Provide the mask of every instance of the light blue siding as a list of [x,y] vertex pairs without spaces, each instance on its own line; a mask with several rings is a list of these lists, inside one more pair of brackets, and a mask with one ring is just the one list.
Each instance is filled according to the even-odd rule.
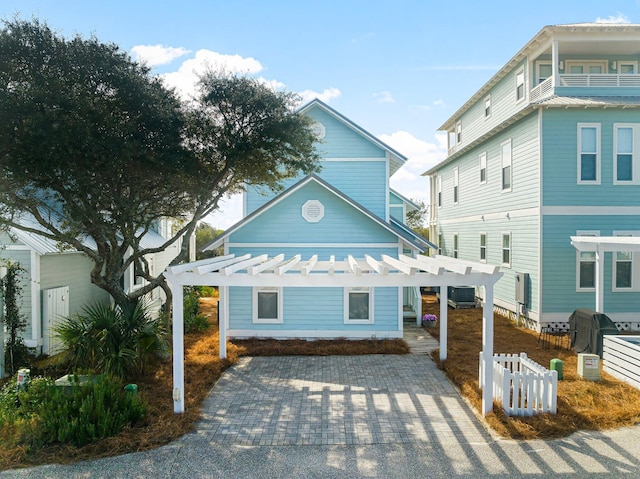
[[[599,231],[601,236],[610,236],[615,231],[640,231],[640,216],[553,216],[545,215],[543,219],[543,246],[542,268],[544,280],[542,287],[542,293],[544,298],[543,313],[571,312],[577,308],[595,308],[595,292],[576,292],[577,258],[576,249],[570,244],[570,237],[582,230]],[[640,292],[612,292],[612,254],[606,252],[604,271],[604,303],[606,313],[640,311]]]
[[[263,213],[237,231],[231,234],[229,241],[233,243],[328,243],[344,243],[397,242],[397,236],[365,216],[343,200],[319,184],[312,181]],[[324,205],[324,216],[318,223],[309,223],[301,216],[302,205],[309,200],[318,200]]]
[[278,330],[289,330],[303,331],[313,338],[313,332],[325,330],[354,331],[371,331],[372,335],[377,331],[398,331],[398,288],[392,287],[374,288],[374,324],[344,324],[344,288],[283,288],[283,322],[276,324],[254,324],[252,320],[252,287],[231,287],[229,290],[231,306],[229,320],[229,329],[267,331],[277,335]]
[[[640,123],[640,115],[636,109],[625,110],[613,109],[551,109],[543,112],[543,121],[542,132],[544,140],[543,155],[543,181],[544,189],[543,206],[567,206],[571,205],[592,206],[640,206],[640,196],[637,185],[613,185],[613,123]],[[578,184],[577,179],[578,150],[577,139],[578,123],[600,123],[601,141],[601,185]]]
[[27,328],[23,335],[24,339],[31,339],[32,335],[32,300],[31,277],[32,268],[31,259],[31,250],[8,250],[0,248],[0,260],[8,260],[14,263],[18,263],[25,271],[20,277],[19,283],[22,288],[22,293],[19,299],[20,303],[20,313],[27,319]]

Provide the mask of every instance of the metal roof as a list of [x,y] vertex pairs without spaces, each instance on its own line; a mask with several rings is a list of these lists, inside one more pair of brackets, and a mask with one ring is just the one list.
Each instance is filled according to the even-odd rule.
[[549,107],[622,107],[636,107],[640,106],[640,97],[636,96],[609,96],[587,97],[565,96],[553,96],[536,102],[532,102],[533,105],[537,105]]

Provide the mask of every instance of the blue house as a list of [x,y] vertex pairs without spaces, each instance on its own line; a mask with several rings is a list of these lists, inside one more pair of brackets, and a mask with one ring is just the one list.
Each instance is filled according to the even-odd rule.
[[[295,257],[300,262],[344,262],[349,258],[380,257],[384,255],[396,259],[402,254],[413,257],[427,249],[431,245],[404,225],[406,213],[417,206],[389,187],[389,177],[402,166],[406,158],[319,100],[314,100],[299,111],[314,118],[316,130],[323,141],[318,146],[322,156],[322,169],[319,174],[290,180],[281,194],[266,189],[249,187],[243,196],[244,218],[204,249],[224,248],[225,255],[256,255]],[[317,288],[248,287],[230,287],[227,335],[234,337],[321,338],[347,337],[351,338],[402,337],[403,318],[420,316],[421,301],[418,288],[386,287]],[[364,270],[369,266],[357,265]]]
[[640,329],[640,257],[636,247],[608,239],[597,252],[597,242],[572,241],[570,237],[640,237],[640,74],[640,25],[577,24],[546,26],[523,47],[440,128],[448,134],[448,158],[424,174],[430,177],[431,198],[430,235],[444,254],[463,259],[500,264],[504,275],[495,286],[495,307],[535,328],[545,325],[563,327],[572,311],[581,307],[602,309],[622,329]]

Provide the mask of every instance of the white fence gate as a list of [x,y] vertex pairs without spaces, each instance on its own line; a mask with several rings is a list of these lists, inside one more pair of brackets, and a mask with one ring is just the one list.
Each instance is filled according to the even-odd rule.
[[[551,371],[532,360],[524,352],[519,355],[515,354],[495,354],[493,358],[493,372],[494,376],[493,393],[493,398],[502,401],[503,408],[509,416],[530,416],[536,413],[542,413],[546,412],[554,414],[557,412],[557,371]],[[480,367],[479,382],[481,389],[485,386],[482,382],[483,374],[482,370],[483,364],[481,351],[480,356]]]
[[55,334],[54,329],[61,319],[69,316],[69,286],[61,287],[43,290],[42,312],[44,349],[43,353],[51,355],[60,352],[62,346],[60,341]]

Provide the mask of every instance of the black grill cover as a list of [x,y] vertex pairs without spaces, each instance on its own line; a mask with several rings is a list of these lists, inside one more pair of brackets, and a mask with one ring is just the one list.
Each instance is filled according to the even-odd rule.
[[598,354],[602,359],[603,347],[603,336],[606,334],[618,334],[619,332],[612,320],[604,314],[588,309],[576,309],[571,315],[569,320],[571,335],[571,346],[576,353],[583,353]]

